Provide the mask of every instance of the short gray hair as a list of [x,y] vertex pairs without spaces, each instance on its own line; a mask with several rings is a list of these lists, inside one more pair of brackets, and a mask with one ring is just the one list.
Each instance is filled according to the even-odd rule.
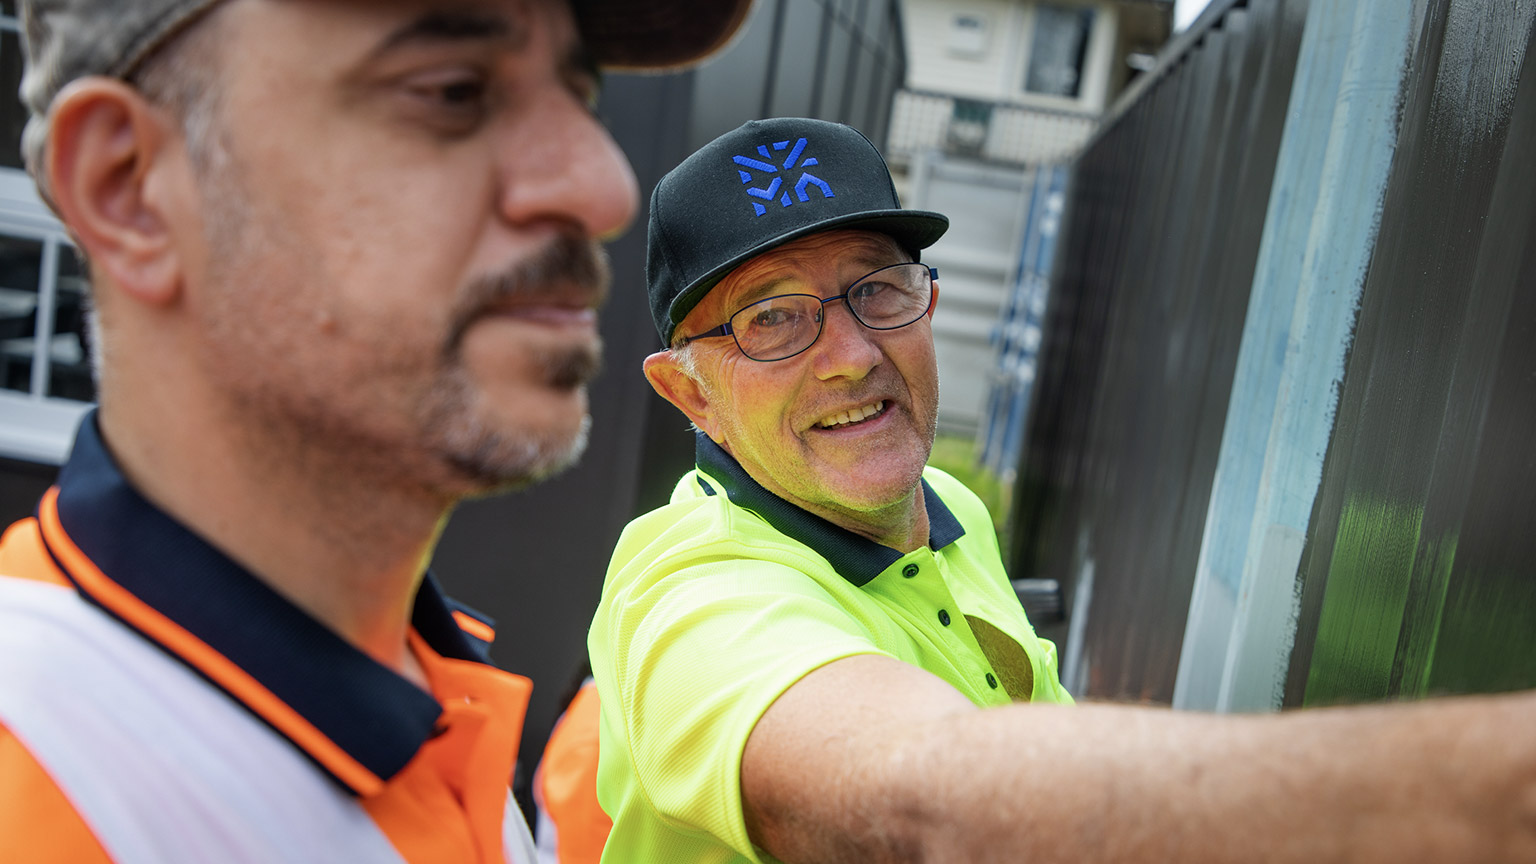
[[[129,80],[150,103],[166,109],[177,119],[193,169],[204,178],[223,154],[218,119],[222,98],[217,47],[220,27],[217,14],[208,14],[195,26],[188,27],[175,34],[143,59]],[[56,212],[43,162],[53,118],[51,108],[46,115],[33,117],[26,126],[22,143],[23,155],[42,199]],[[88,292],[84,317],[93,381],[100,390],[108,340],[94,296]],[[85,248],[76,247],[82,264],[89,272],[89,260]]]
[[[697,354],[698,350],[688,338],[680,335],[674,335],[673,344],[668,350],[674,360],[686,376],[693,380],[708,397],[713,398],[714,389],[711,383],[707,381],[701,371]],[[690,430],[697,432],[703,431],[690,420]]]
[[[218,44],[220,33],[220,4],[216,3],[194,21],[173,33],[138,61],[126,79],[151,103],[171,112],[179,124],[195,168],[206,169],[210,161],[222,93]],[[53,206],[51,192],[43,166],[53,121],[52,105],[43,113],[33,113],[22,134],[21,148],[25,164],[45,202]],[[44,88],[56,93],[63,85],[56,81],[62,71],[42,67],[46,58],[39,58],[39,68],[29,69],[24,89]],[[29,33],[47,25],[36,19],[29,21]],[[42,40],[40,35],[28,35],[31,40]]]

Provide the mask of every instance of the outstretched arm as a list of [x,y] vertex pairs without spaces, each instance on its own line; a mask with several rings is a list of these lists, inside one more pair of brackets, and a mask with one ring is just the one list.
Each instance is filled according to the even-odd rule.
[[786,862],[894,861],[1035,862],[1355,862],[1536,861],[1536,694],[1435,700],[1409,705],[1317,709],[1274,715],[1221,716],[1117,705],[1019,705],[979,710],[946,683],[919,668],[868,654],[829,663],[784,692],[757,724],[744,751],[741,776],[747,824],[754,842]]

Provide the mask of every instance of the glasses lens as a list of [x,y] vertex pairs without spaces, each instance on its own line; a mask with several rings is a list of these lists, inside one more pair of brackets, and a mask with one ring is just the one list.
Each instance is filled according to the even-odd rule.
[[786,358],[802,351],[814,342],[819,333],[821,304],[818,298],[807,295],[784,295],[763,300],[740,309],[730,320],[733,333],[740,348],[745,355],[754,360],[767,361]]
[[890,266],[871,273],[848,290],[847,301],[852,310],[863,324],[871,329],[884,330],[895,329],[911,324],[923,316],[931,302],[932,287],[929,268],[919,263]]

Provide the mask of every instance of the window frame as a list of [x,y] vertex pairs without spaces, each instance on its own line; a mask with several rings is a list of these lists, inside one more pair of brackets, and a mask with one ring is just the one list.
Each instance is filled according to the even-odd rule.
[[[0,234],[42,244],[35,323],[34,339],[28,392],[0,388],[0,457],[41,464],[62,465],[67,457],[80,421],[95,403],[46,395],[51,382],[52,358],[51,346],[56,322],[60,254],[63,247],[75,248],[66,229],[39,197],[32,179],[25,171],[0,166]],[[12,2],[0,9],[0,30],[18,34],[21,28]],[[16,86],[8,88],[15,100]]]
[[34,333],[49,335],[34,339],[28,392],[0,388],[0,457],[45,464],[61,465],[67,457],[77,426],[94,403],[48,395],[52,363],[51,347],[58,296],[58,275],[61,250],[75,248],[64,227],[42,203],[28,174],[12,169],[0,167],[0,234],[42,244]]
[[[1109,30],[1117,25],[1112,9],[1099,2],[1073,2],[1069,0],[1040,0],[1028,3],[1020,24],[1018,48],[1014,62],[1010,66],[1008,91],[1013,102],[1025,106],[1079,113],[1099,113],[1107,107],[1099,103],[1103,100],[1103,70],[1095,68],[1096,51],[1102,40],[1114,36]],[[1093,19],[1086,35],[1077,96],[1069,97],[1033,91],[1026,88],[1034,46],[1040,6],[1051,6],[1093,12]]]

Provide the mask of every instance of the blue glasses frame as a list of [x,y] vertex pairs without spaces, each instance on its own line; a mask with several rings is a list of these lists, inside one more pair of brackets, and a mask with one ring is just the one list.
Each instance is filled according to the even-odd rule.
[[818,341],[824,329],[825,315],[819,316],[816,336],[803,347],[790,354],[768,359],[755,358],[741,346],[730,321],[743,311],[766,301],[789,297],[802,296],[817,300],[823,308],[834,301],[843,300],[853,318],[862,326],[868,329],[882,332],[894,330],[909,326],[924,317],[932,308],[934,300],[931,285],[938,277],[938,268],[925,265],[930,283],[930,296],[928,304],[924,311],[909,321],[890,327],[875,327],[863,320],[847,299],[854,289],[876,274],[897,267],[908,267],[921,262],[905,262],[878,268],[858,278],[841,294],[823,298],[811,294],[791,293],[762,298],[738,309],[720,326],[685,338],[679,347],[701,339],[725,336],[731,336],[745,357],[756,362],[775,362],[793,357],[809,349]]

